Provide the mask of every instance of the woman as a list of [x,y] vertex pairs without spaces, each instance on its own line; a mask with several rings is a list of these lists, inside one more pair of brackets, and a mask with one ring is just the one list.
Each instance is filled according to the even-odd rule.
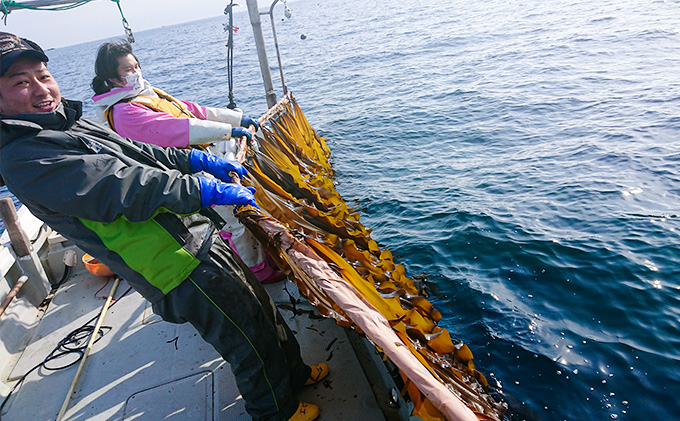
[[[120,135],[138,141],[166,147],[186,148],[195,145],[214,144],[209,146],[209,151],[223,158],[234,160],[238,145],[234,138],[245,136],[252,140],[252,133],[245,127],[254,126],[260,128],[257,120],[243,116],[242,111],[201,106],[193,102],[178,100],[166,93],[153,87],[143,78],[139,62],[128,42],[124,41],[119,43],[107,42],[99,47],[95,64],[95,75],[91,85],[95,93],[93,99],[96,104],[98,116]],[[261,282],[269,283],[279,281],[283,276],[261,245],[235,218],[231,208],[215,207],[218,212],[228,222],[221,233]]]

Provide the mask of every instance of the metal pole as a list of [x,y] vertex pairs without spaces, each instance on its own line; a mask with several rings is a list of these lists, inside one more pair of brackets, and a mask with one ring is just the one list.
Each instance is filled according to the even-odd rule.
[[255,42],[266,94],[267,102],[269,108],[273,107],[277,102],[276,95],[273,88],[273,84],[269,67],[265,46],[257,0],[247,0],[247,5],[248,9]]
[[274,18],[273,14],[273,10],[276,4],[280,0],[275,0],[270,7],[269,13],[272,29],[273,36],[277,57],[279,67],[282,86],[284,96],[287,92],[287,88],[284,79],[280,54],[278,42],[276,32]]

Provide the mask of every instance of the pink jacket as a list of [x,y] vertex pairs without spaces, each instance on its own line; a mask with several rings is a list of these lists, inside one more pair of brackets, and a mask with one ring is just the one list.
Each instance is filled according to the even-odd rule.
[[141,104],[130,102],[118,102],[123,98],[130,97],[132,88],[125,87],[115,89],[92,98],[96,103],[100,117],[105,122],[104,110],[112,106],[112,114],[116,132],[120,135],[138,141],[153,144],[164,147],[187,147],[191,145],[226,140],[231,137],[232,126],[239,126],[242,116],[241,111],[201,106],[195,103],[187,101],[181,101],[196,118],[177,118],[169,114],[150,109]]
[[[140,104],[128,102],[113,105],[113,119],[116,131],[120,135],[135,140],[164,147],[189,147],[189,137],[190,122],[188,118],[176,118],[169,114],[154,111]],[[206,113],[205,108],[189,101],[181,101],[193,115],[202,120],[206,120]]]

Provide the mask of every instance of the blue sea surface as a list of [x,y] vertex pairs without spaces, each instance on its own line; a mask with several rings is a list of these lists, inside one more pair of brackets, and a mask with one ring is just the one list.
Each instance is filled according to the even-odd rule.
[[[472,348],[476,365],[509,402],[512,420],[602,420],[679,419],[680,409],[680,156],[680,2],[676,0],[479,1],[437,0],[390,3],[374,1],[303,0],[289,3],[294,16],[285,20],[281,5],[274,12],[286,83],[314,128],[330,142],[339,193],[357,210],[379,245],[392,251],[411,277],[424,277],[432,302],[444,315],[441,325]],[[227,105],[225,16],[137,33],[134,48],[147,80],[175,96],[215,107]],[[249,115],[260,116],[267,108],[248,16],[242,11],[236,14],[234,85],[237,105]],[[66,97],[85,101],[85,115],[95,117],[89,86],[98,41],[50,51],[50,67]],[[268,18],[262,17],[272,72],[279,97],[282,92]]]

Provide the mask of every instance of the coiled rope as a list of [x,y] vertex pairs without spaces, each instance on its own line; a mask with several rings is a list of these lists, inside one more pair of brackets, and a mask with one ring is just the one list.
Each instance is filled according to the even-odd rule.
[[[57,345],[47,356],[44,360],[27,371],[14,385],[0,405],[0,414],[13,394],[31,373],[40,368],[49,371],[56,371],[68,368],[77,364],[82,360],[86,352],[89,352],[88,346],[102,338],[112,328],[107,326],[98,327],[90,324],[102,316],[98,315],[85,322],[85,324],[71,332],[57,344]],[[110,308],[120,300],[131,292],[133,288],[129,288],[117,299],[108,306]],[[78,355],[72,361],[68,361],[68,356],[72,354]],[[67,360],[67,362],[60,365],[56,362]],[[91,343],[86,342],[89,338]]]

